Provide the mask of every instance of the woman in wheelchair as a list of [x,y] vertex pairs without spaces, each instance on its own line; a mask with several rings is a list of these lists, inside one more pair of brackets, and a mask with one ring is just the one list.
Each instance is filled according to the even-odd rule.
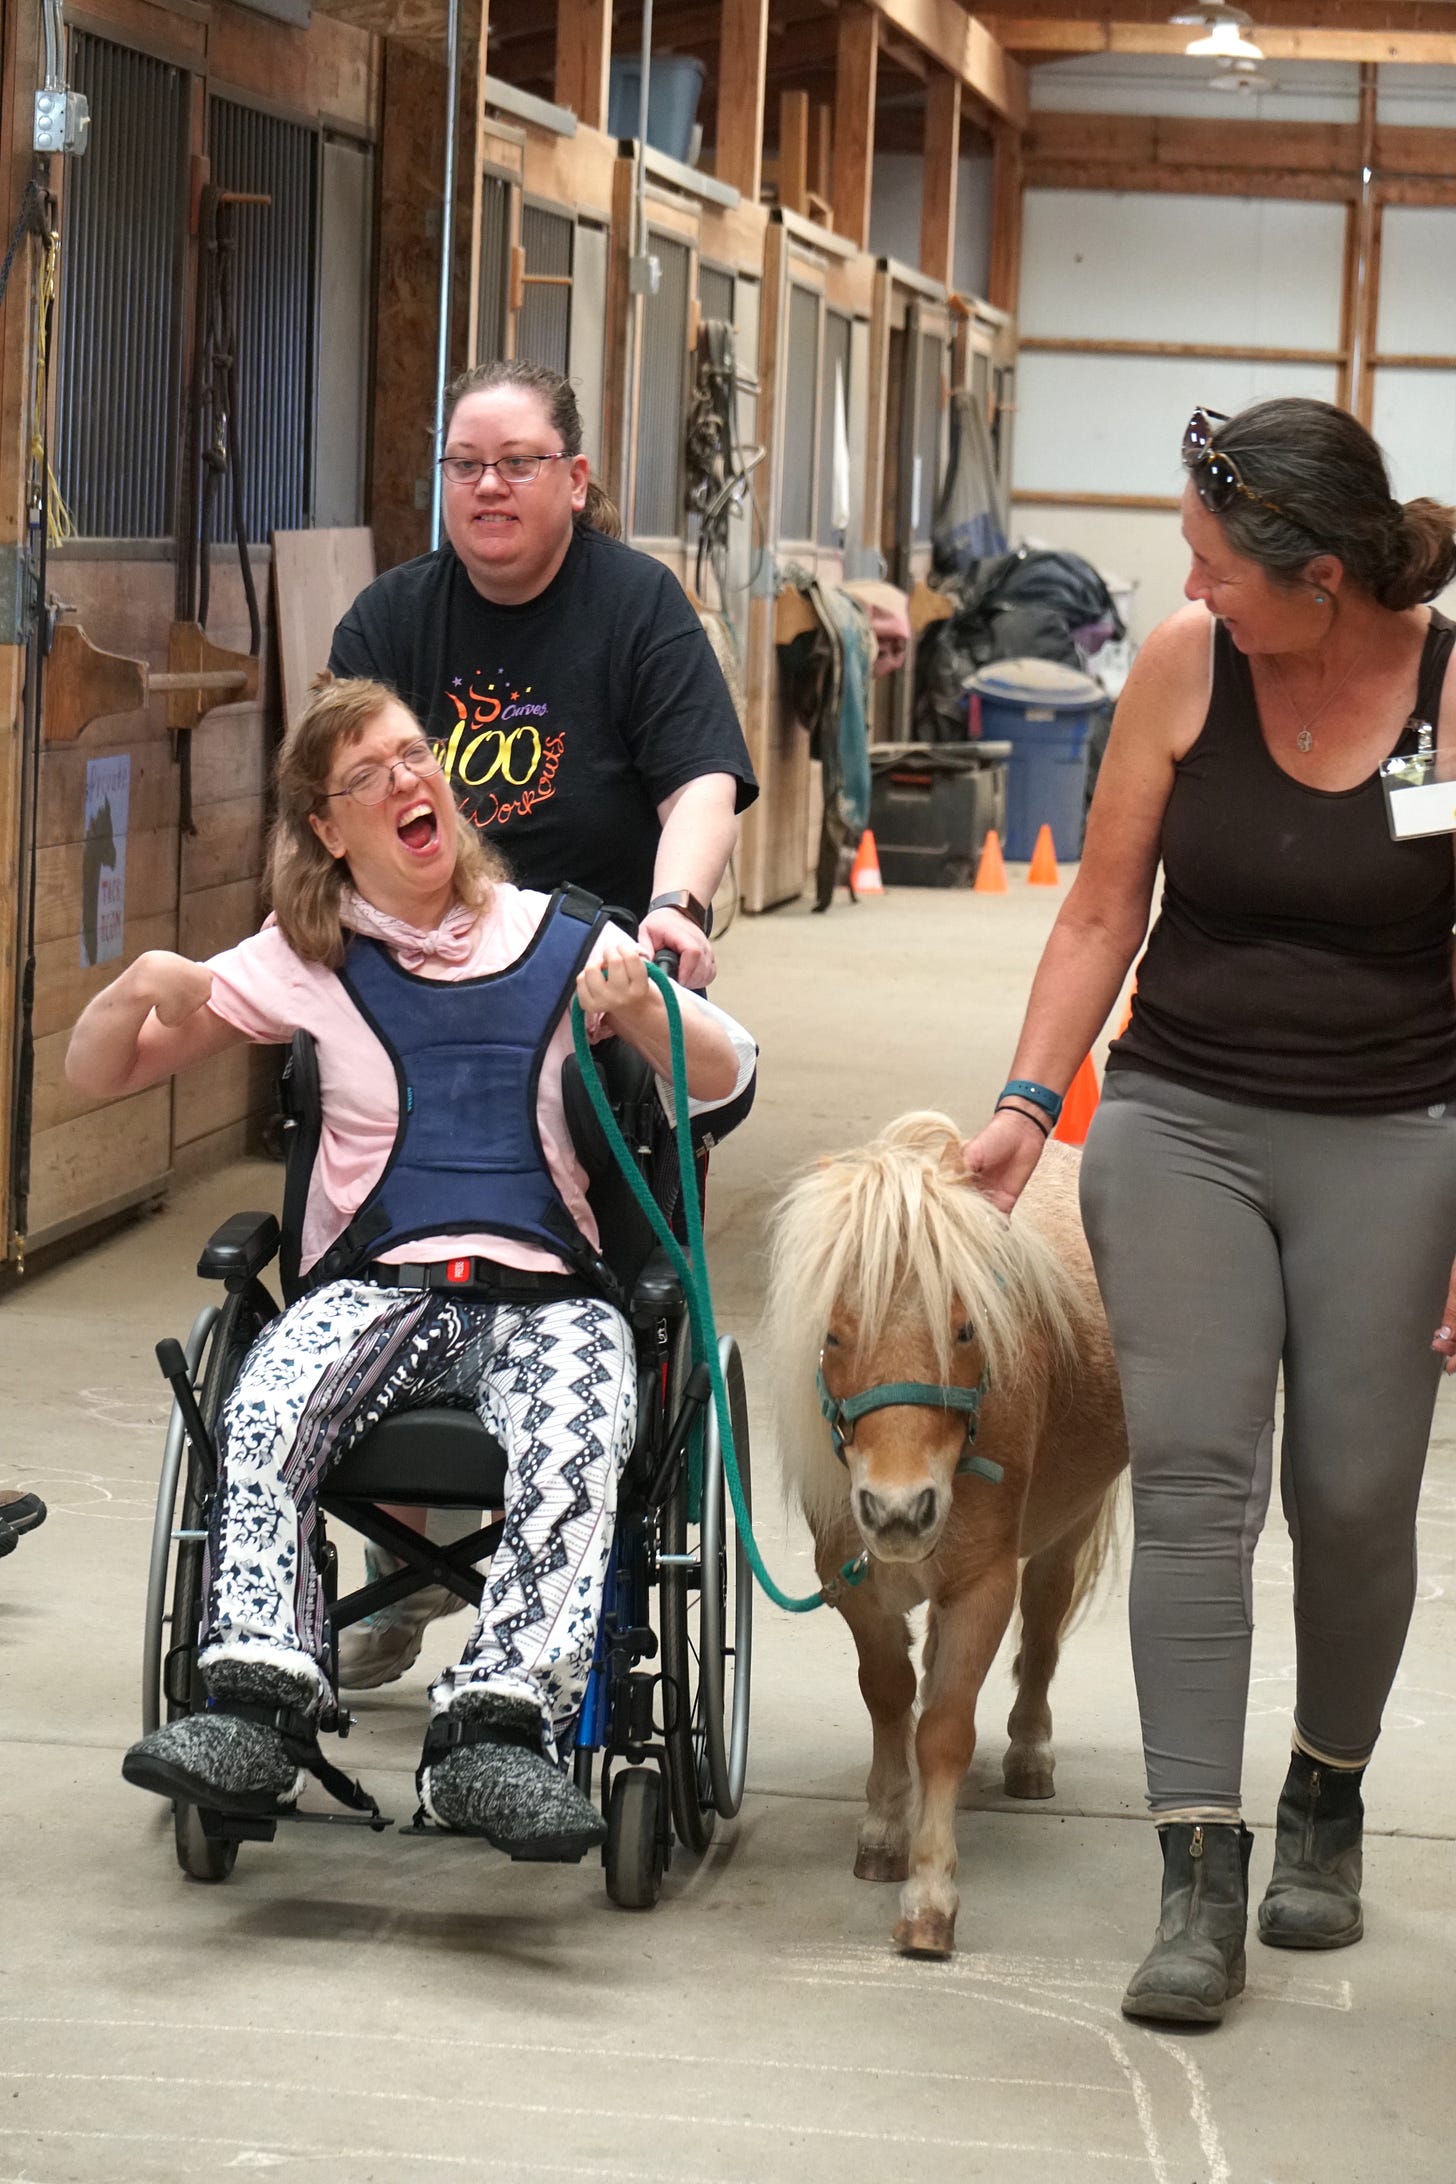
[[[620,1469],[633,1443],[636,1386],[631,1331],[615,1299],[564,1116],[561,1082],[574,991],[594,1038],[617,1034],[663,1075],[671,1069],[666,1010],[639,950],[589,896],[518,891],[463,817],[417,720],[378,683],[327,684],[282,743],[268,877],[274,915],[258,933],[203,965],[160,950],[143,954],[85,1009],[70,1041],[68,1077],[94,1096],[126,1096],[244,1041],[286,1044],[301,1027],[317,1041],[324,1121],[302,1238],[313,1285],[260,1334],[221,1413],[199,1661],[209,1706],[158,1728],[127,1751],[122,1772],[136,1786],[218,1812],[255,1815],[287,1810],[318,1763],[318,1725],[332,1714],[323,1587],[311,1552],[317,1496],[329,1468],[387,1411],[445,1402],[472,1406],[507,1453],[506,1522],[475,1627],[459,1661],[436,1680],[418,1787],[431,1819],[519,1855],[576,1856],[603,1838],[602,1820],[557,1762],[591,1668]],[[722,1105],[744,1089],[755,1066],[752,1040],[724,1011],[682,994],[689,1090],[696,1108]]]

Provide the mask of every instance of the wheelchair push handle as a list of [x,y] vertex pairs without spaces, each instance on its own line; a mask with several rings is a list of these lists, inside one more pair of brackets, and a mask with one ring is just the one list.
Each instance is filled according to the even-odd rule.
[[198,1406],[183,1349],[175,1339],[168,1338],[156,1344],[156,1357],[163,1376],[169,1383],[187,1434],[209,1490],[216,1486],[217,1465],[215,1448]]

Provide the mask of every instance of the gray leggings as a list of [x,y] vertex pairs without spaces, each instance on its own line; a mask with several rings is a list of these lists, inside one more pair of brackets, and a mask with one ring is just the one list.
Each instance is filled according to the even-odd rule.
[[1081,1205],[1119,1364],[1130,1434],[1135,1536],[1129,1607],[1151,1808],[1239,1804],[1252,1629],[1251,1566],[1269,1495],[1276,1382],[1283,1362],[1285,1400],[1280,1489],[1293,1546],[1298,1735],[1321,1756],[1357,1766],[1370,1755],[1403,1647],[1415,1594],[1415,1518],[1441,1363],[1430,1350],[1456,1248],[1456,1105],[1389,1116],[1339,1117],[1237,1105],[1141,1072],[1111,1071],[1085,1148]]

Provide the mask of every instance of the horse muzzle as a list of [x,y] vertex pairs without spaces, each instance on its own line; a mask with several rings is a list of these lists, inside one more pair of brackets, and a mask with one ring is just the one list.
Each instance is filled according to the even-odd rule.
[[918,1562],[932,1552],[938,1541],[949,1501],[935,1485],[902,1489],[872,1488],[863,1484],[852,1491],[852,1507],[861,1536],[876,1558],[885,1561]]

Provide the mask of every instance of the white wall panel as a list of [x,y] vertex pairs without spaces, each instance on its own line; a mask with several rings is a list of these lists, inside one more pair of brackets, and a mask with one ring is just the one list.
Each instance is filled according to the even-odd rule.
[[1456,371],[1422,372],[1404,370],[1376,372],[1372,428],[1386,455],[1396,497],[1403,500],[1425,495],[1456,503]]
[[1384,352],[1427,355],[1456,353],[1456,207],[1386,206],[1382,218],[1377,349]]
[[1228,199],[1169,194],[1032,189],[1026,192],[1020,320],[1024,335],[1333,349],[1338,345],[1345,223],[1344,207],[1279,200]]
[[[1243,122],[1281,120],[1351,123],[1359,119],[1359,70],[1355,63],[1280,63],[1274,73],[1274,89],[1262,94],[1233,94],[1210,87],[1217,68],[1211,61],[1200,66],[1180,56],[1107,53],[1039,63],[1030,75],[1030,103],[1033,110],[1152,114],[1164,117]],[[1393,72],[1382,66],[1382,81]],[[1410,74],[1438,73],[1421,68]]]
[[1183,431],[1195,406],[1209,406],[1231,414],[1261,397],[1302,395],[1333,401],[1336,387],[1334,368],[1037,352],[1022,352],[1018,370],[1014,484],[1018,492],[1177,495],[1181,489],[1180,449]]

